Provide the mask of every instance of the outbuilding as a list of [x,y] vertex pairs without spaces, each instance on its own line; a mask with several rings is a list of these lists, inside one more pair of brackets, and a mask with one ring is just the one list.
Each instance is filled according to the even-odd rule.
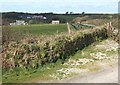
[[52,24],[59,24],[61,22],[58,20],[52,20]]

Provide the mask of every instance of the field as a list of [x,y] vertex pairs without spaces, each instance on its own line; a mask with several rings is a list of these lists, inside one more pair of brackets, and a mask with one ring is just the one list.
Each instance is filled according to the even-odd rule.
[[10,27],[7,26],[6,28],[12,28],[10,29],[16,32],[19,32],[23,34],[27,34],[40,35],[50,35],[58,33],[65,32],[67,31],[67,27],[66,24],[53,25],[51,24],[38,24],[34,25],[28,25],[14,26],[8,26]]
[[[67,29],[67,25],[65,24],[55,24],[57,25],[51,24],[37,24],[33,25],[24,25],[16,26],[18,25],[14,26],[4,26],[3,29],[5,28],[9,28],[11,31],[23,34],[27,34],[26,35],[28,34],[39,35],[53,35],[66,32],[69,31]],[[82,25],[72,24],[71,26],[70,24],[71,30],[77,30],[81,28],[92,28],[89,26],[85,26],[81,24]]]
[[[13,41],[19,41],[25,37],[32,36],[40,37],[41,36],[47,36],[51,35],[50,36],[54,35],[55,37],[56,33],[58,35],[68,33],[67,24],[34,24],[30,25],[22,25],[16,26],[18,25],[12,26],[3,26],[3,34],[2,32],[3,36],[3,44],[4,42]],[[71,29],[71,31],[77,31],[84,28],[86,29],[90,28],[94,28],[93,27],[85,25],[79,24],[69,24]]]
[[11,41],[19,41],[25,37],[28,36],[26,37],[31,36],[35,36],[40,37],[42,35],[43,36],[54,35],[63,33],[67,32],[67,25],[65,24],[51,25],[53,24],[37,24],[33,25],[24,25],[16,26],[18,25],[14,26],[3,26],[3,33],[2,31],[3,37],[3,41],[2,39],[3,43]]

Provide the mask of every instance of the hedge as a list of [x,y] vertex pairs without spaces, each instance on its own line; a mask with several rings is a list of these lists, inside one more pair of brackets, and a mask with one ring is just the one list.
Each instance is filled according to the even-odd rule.
[[37,42],[36,41],[31,43],[25,42],[27,43],[15,43],[17,42],[11,43],[9,44],[6,50],[4,48],[3,55],[3,69],[13,69],[17,67],[29,69],[27,68],[39,68],[39,67],[44,65],[48,63],[55,63],[59,58],[63,64],[65,60],[76,53],[79,50],[81,50],[92,43],[96,41],[104,39],[108,37],[107,34],[107,30],[104,28],[95,28],[97,29],[93,29],[80,31],[75,32],[70,35],[62,35],[55,37],[53,37],[53,39],[49,41],[47,41],[42,44],[40,44]]

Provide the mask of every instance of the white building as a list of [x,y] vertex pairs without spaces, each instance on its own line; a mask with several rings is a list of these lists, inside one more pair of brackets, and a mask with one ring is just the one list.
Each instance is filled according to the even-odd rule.
[[23,20],[16,20],[16,22],[14,23],[10,23],[10,25],[26,25],[27,23]]
[[19,25],[25,25],[25,21],[21,20],[16,20],[16,24]]
[[59,24],[61,22],[58,20],[52,20],[52,24]]
[[44,20],[48,18],[47,17],[43,17]]

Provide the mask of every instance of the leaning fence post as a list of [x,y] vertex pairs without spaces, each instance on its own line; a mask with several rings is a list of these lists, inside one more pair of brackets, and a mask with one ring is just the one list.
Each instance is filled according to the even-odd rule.
[[109,37],[110,34],[109,23],[107,23],[107,34]]
[[71,33],[69,23],[67,21],[67,27],[69,35]]

